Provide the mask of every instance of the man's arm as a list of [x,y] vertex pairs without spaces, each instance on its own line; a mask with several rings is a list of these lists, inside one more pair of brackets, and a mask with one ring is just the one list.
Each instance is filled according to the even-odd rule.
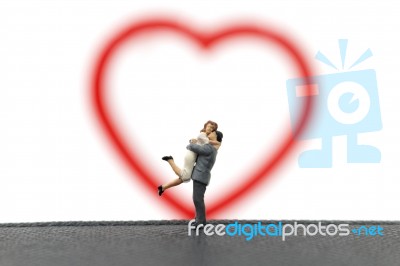
[[187,149],[194,152],[195,153],[199,155],[208,155],[212,153],[212,146],[208,145],[201,145],[190,143],[192,144],[187,145]]

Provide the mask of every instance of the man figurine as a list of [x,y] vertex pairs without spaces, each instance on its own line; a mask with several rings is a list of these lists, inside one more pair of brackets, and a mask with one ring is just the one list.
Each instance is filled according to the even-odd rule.
[[[217,149],[213,145],[209,143],[204,145],[200,145],[196,144],[196,140],[192,139],[190,144],[186,148],[192,151],[198,155],[196,163],[191,177],[193,181],[193,203],[194,201],[196,215],[195,228],[202,223],[203,227],[206,223],[206,213],[204,199],[205,192],[208,185],[210,181],[211,175],[211,170],[213,167],[216,160],[217,153]],[[219,131],[215,131],[215,134],[210,134],[209,136],[210,140],[217,140],[218,142],[222,142],[223,133]]]

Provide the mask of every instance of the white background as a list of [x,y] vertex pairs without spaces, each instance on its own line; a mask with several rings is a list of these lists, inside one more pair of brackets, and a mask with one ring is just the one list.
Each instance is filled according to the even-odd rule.
[[[300,169],[296,161],[300,150],[318,146],[318,140],[307,142],[284,162],[284,167],[274,174],[271,180],[260,184],[251,194],[215,218],[262,219],[357,219],[400,220],[398,154],[400,130],[398,126],[400,107],[398,100],[399,41],[396,36],[400,25],[398,1],[11,1],[1,1],[0,9],[0,222],[68,221],[73,220],[152,220],[180,218],[158,196],[156,190],[150,195],[120,160],[99,126],[90,103],[90,74],[97,54],[105,41],[124,25],[161,14],[196,27],[211,30],[237,22],[245,21],[274,28],[288,34],[306,49],[305,53],[318,67],[319,74],[340,72],[315,61],[313,57],[320,49],[334,64],[341,66],[337,39],[348,39],[347,63],[353,62],[369,47],[375,55],[353,69],[376,69],[383,126],[382,131],[359,135],[360,142],[376,146],[382,152],[382,162],[378,164],[346,164],[346,137],[334,137],[333,167],[326,169]],[[208,201],[231,190],[250,175],[276,145],[289,122],[285,80],[296,77],[294,66],[276,46],[246,40],[222,44],[208,54],[201,53],[188,41],[169,34],[159,34],[128,43],[118,53],[110,73],[109,99],[114,117],[132,147],[137,149],[159,177],[159,183],[175,177],[166,163],[160,159],[164,155],[173,155],[179,165],[182,160],[188,139],[195,136],[209,118],[218,122],[224,138],[206,195]],[[191,202],[191,184],[184,184],[165,193],[175,193],[184,201]]]

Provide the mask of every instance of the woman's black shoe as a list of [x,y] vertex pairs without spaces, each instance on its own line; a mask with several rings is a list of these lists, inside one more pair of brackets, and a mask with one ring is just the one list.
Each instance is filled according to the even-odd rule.
[[164,191],[161,184],[158,188],[158,193],[160,197],[163,193]]
[[173,157],[171,156],[166,156],[162,157],[162,160],[168,161],[169,160],[173,160]]

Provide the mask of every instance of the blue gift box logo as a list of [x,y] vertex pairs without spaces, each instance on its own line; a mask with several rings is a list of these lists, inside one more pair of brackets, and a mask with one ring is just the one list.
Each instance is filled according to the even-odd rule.
[[[312,117],[312,126],[303,134],[299,138],[303,140],[321,138],[322,146],[320,150],[311,150],[303,152],[299,157],[298,161],[301,168],[327,168],[332,167],[332,139],[334,136],[347,135],[347,163],[379,163],[381,159],[381,155],[380,150],[375,147],[367,145],[361,145],[357,143],[357,134],[361,133],[378,131],[382,129],[382,125],[376,77],[376,73],[373,69],[366,70],[343,72],[317,76],[313,77],[312,91],[311,95],[306,95],[305,82],[304,78],[291,79],[287,80],[287,88],[290,116],[292,126],[296,123],[302,104],[304,104],[306,97],[315,97],[315,101],[316,105]],[[341,53],[343,69],[345,60],[347,41],[342,39],[339,43]],[[351,65],[350,69],[373,55],[369,48],[356,62]],[[322,53],[317,52],[316,59],[336,69],[337,69]]]

